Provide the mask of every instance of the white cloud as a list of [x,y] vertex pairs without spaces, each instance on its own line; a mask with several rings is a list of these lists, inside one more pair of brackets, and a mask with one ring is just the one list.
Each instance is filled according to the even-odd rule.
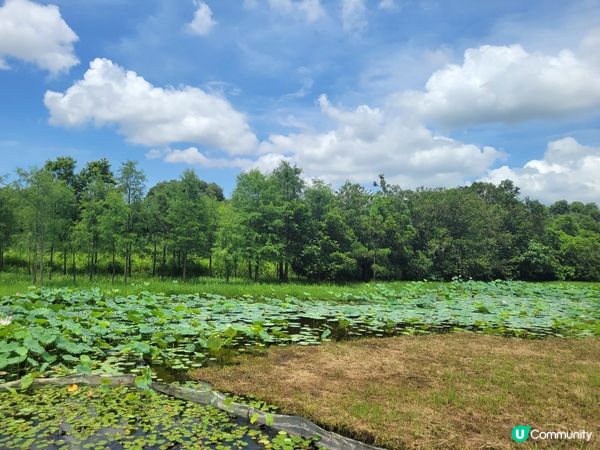
[[0,9],[0,69],[8,69],[8,64],[5,58],[16,58],[36,65],[40,68],[55,74],[67,70],[79,62],[74,53],[73,44],[79,39],[75,33],[62,18],[59,8],[54,5],[42,5],[26,0],[7,0]]
[[[325,13],[320,1],[321,0],[267,0],[270,9],[279,13],[291,16],[302,16],[307,22],[311,23],[316,21],[323,17]],[[259,6],[258,0],[244,0],[243,6],[251,9]]]
[[209,94],[200,89],[188,86],[160,88],[154,86],[133,71],[127,71],[107,59],[94,59],[82,80],[76,82],[63,93],[47,91],[44,101],[50,113],[50,123],[70,127],[79,126],[92,122],[98,126],[113,125],[131,142],[150,146],[167,145],[178,142],[186,142],[215,147],[233,154],[251,153],[257,147],[257,139],[248,124],[244,115],[234,109],[224,97]]
[[590,34],[579,52],[564,49],[554,56],[528,52],[519,45],[505,46],[484,46],[465,50],[463,65],[449,65],[433,74],[426,83],[425,92],[415,91],[404,92],[398,95],[401,104],[408,110],[427,120],[433,120],[448,126],[454,126],[490,122],[505,122],[510,123],[540,118],[557,117],[589,109],[600,105],[600,64],[589,55],[598,55],[597,46],[593,52],[589,48],[595,40],[595,34]]
[[217,23],[213,18],[213,13],[209,6],[204,2],[200,0],[195,0],[196,9],[193,20],[186,26],[189,32],[197,35],[204,36],[209,34]]
[[182,150],[172,149],[168,149],[163,152],[163,161],[170,163],[182,163],[192,165],[198,165],[207,168],[248,168],[253,162],[252,160],[241,158],[235,158],[231,159],[227,158],[210,158],[202,153],[195,147],[191,147]]
[[397,6],[395,2],[395,0],[380,0],[379,4],[379,8],[385,10],[392,10],[396,8]]
[[207,153],[194,146],[183,149],[173,149],[153,150],[146,155],[150,158],[159,158],[168,163],[180,163],[210,168],[235,168],[243,170],[258,169],[264,172],[272,171],[281,161],[286,160],[296,164],[303,169],[306,177],[319,177],[333,183],[342,183],[348,179],[354,182],[367,183],[376,179],[379,173],[384,172],[390,181],[406,187],[431,186],[455,186],[480,177],[486,173],[495,161],[503,157],[503,153],[491,147],[479,147],[434,134],[423,125],[363,104],[352,111],[333,106],[324,94],[319,99],[322,123],[329,121],[334,125],[326,131],[319,132],[304,128],[300,132],[287,135],[275,134],[259,144],[255,153],[242,157],[225,157],[213,158]]
[[258,0],[243,0],[243,7],[248,9],[252,9],[258,6]]
[[146,158],[151,159],[158,159],[162,157],[163,153],[161,150],[155,149],[151,149],[145,154]]
[[593,147],[581,145],[573,137],[566,137],[549,143],[543,159],[529,161],[521,168],[512,168],[505,166],[490,171],[483,181],[498,183],[506,178],[514,181],[516,185],[520,187],[523,194],[549,203],[564,199],[571,201],[600,202],[600,147]]
[[345,31],[358,34],[366,30],[368,24],[366,15],[367,11],[366,9],[365,0],[342,0],[342,11],[341,15],[342,21],[342,25]]
[[232,168],[244,170],[258,169],[266,173],[270,172],[278,166],[280,162],[289,159],[281,154],[265,154],[255,159],[245,158],[212,158],[203,153],[196,147],[191,147],[184,149],[174,149],[168,148],[161,150],[152,150],[145,155],[150,159],[157,159],[162,158],[165,162],[173,164],[179,163],[200,166],[206,168]]
[[369,182],[376,179],[379,173],[384,172],[389,180],[405,187],[430,186],[449,186],[463,183],[469,179],[481,176],[503,154],[492,147],[481,148],[444,137],[434,135],[421,124],[406,121],[398,116],[390,116],[380,109],[362,105],[352,111],[342,110],[331,105],[326,96],[321,96],[319,101],[322,112],[336,125],[328,132],[306,132],[287,135],[272,135],[267,142],[263,142],[260,147],[263,153],[271,155],[283,155],[303,168],[307,175],[321,177],[338,184],[348,179],[354,182]]

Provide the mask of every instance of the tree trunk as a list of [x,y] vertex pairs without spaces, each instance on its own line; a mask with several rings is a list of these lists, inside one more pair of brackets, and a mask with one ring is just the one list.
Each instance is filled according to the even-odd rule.
[[50,280],[52,279],[52,275],[54,263],[54,248],[55,246],[53,242],[51,246],[50,257],[50,265],[49,269],[48,278]]
[[184,252],[183,257],[183,269],[182,271],[183,279],[184,283],[187,279],[187,252]]
[[128,275],[130,279],[132,276],[132,245],[130,242],[128,245],[128,261],[127,265]]
[[98,253],[98,252],[95,247],[92,257],[92,274],[95,276],[97,273]]
[[92,281],[93,275],[93,253],[89,253],[88,256],[88,264],[89,280]]
[[40,256],[39,261],[40,281],[40,287],[42,287],[44,282],[44,261],[45,251],[44,240],[44,236],[42,233],[42,240],[40,244]]
[[152,267],[152,277],[154,277],[156,276],[157,256],[157,245],[155,241],[153,248]]
[[112,278],[111,280],[113,284],[114,284],[116,272],[116,255],[115,257],[116,251],[115,247],[113,244],[112,251]]
[[289,264],[286,260],[284,270],[284,280],[287,281],[289,280]]
[[258,259],[255,263],[254,272],[254,280],[257,281],[258,281],[259,271],[259,263]]
[[212,277],[212,251],[209,251],[209,277]]
[[66,276],[67,274],[67,252],[66,247],[63,247],[63,275]]
[[252,272],[252,263],[249,259],[248,262],[248,276],[251,281],[253,277]]
[[3,271],[4,267],[4,248],[3,243],[0,242],[0,271]]
[[127,262],[127,250],[125,251],[124,260],[124,267],[123,269],[124,281],[126,284],[128,279]]
[[76,283],[76,269],[77,271],[76,264],[76,252],[77,251],[73,250],[72,255],[72,270],[73,282]]
[[162,262],[161,275],[160,273],[161,280],[161,282],[163,278],[165,273],[166,267],[166,257],[167,249],[166,245],[163,245],[163,251]]

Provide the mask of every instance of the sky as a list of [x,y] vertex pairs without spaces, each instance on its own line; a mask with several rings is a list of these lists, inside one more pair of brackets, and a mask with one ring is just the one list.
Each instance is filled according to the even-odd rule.
[[382,172],[388,181],[404,188],[461,186],[479,180],[497,183],[510,178],[521,188],[522,194],[548,203],[561,199],[600,203],[600,2],[589,0],[476,0],[144,0],[0,0],[0,175],[14,173],[16,168],[40,167],[46,160],[68,154],[81,164],[105,156],[117,169],[123,161],[135,160],[146,173],[149,184],[179,177],[186,167],[195,170],[202,179],[219,183],[230,194],[240,172],[254,169],[269,172],[284,159],[301,167],[306,179],[321,178],[336,187],[347,180],[369,186]]

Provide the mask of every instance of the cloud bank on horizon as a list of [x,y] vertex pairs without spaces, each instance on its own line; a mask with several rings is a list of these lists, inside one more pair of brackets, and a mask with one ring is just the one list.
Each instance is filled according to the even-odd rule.
[[[338,185],[346,180],[368,184],[383,172],[390,181],[411,188],[461,185],[478,179],[496,183],[511,178],[524,194],[548,202],[561,199],[600,202],[600,127],[600,27],[585,25],[600,17],[600,8],[587,1],[563,13],[564,40],[557,42],[544,38],[552,24],[538,23],[530,28],[509,18],[499,19],[477,37],[457,35],[415,47],[419,31],[394,41],[395,27],[387,23],[394,16],[434,17],[443,6],[434,1],[346,0],[325,3],[318,0],[246,0],[235,8],[217,2],[193,0],[179,16],[159,8],[128,37],[111,47],[113,55],[76,55],[74,43],[82,41],[62,15],[71,3],[64,1],[45,5],[28,0],[6,0],[0,14],[0,76],[20,70],[19,61],[61,79],[39,99],[48,111],[50,132],[81,133],[93,140],[94,133],[116,133],[123,137],[123,152],[133,159],[142,152],[152,166],[188,165],[211,170],[271,170],[284,159],[299,165],[308,177],[318,177]],[[162,69],[136,53],[139,46],[167,51],[176,42],[180,43],[182,59],[164,59]],[[201,47],[203,59],[184,58]],[[546,145],[523,150],[530,139]],[[288,80],[300,87],[284,94]],[[368,82],[370,73],[380,73],[375,83]],[[91,61],[79,69],[74,69],[80,59]],[[191,75],[167,77],[188,70]],[[169,24],[168,35],[158,32]],[[337,49],[332,42],[345,42]]]

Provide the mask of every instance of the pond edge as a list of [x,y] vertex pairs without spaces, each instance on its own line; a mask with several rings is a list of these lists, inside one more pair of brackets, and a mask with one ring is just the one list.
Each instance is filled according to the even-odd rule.
[[[228,401],[226,396],[212,389],[211,384],[199,382],[198,387],[194,389],[176,385],[156,382],[152,382],[149,387],[156,392],[179,399],[205,405],[209,405],[243,419],[250,420],[250,418],[256,419],[255,423],[267,426],[275,430],[309,439],[318,436],[318,445],[331,450],[383,450],[382,448],[373,446],[326,430],[311,422],[303,417],[277,414],[269,414],[244,404]],[[135,376],[131,375],[106,376],[94,375],[72,375],[55,378],[37,378],[33,380],[32,387],[53,386],[67,386],[73,384],[79,384],[91,386],[109,385],[114,386],[128,386],[135,387]],[[21,380],[0,384],[0,391],[8,391],[12,389],[18,389],[21,385]]]

